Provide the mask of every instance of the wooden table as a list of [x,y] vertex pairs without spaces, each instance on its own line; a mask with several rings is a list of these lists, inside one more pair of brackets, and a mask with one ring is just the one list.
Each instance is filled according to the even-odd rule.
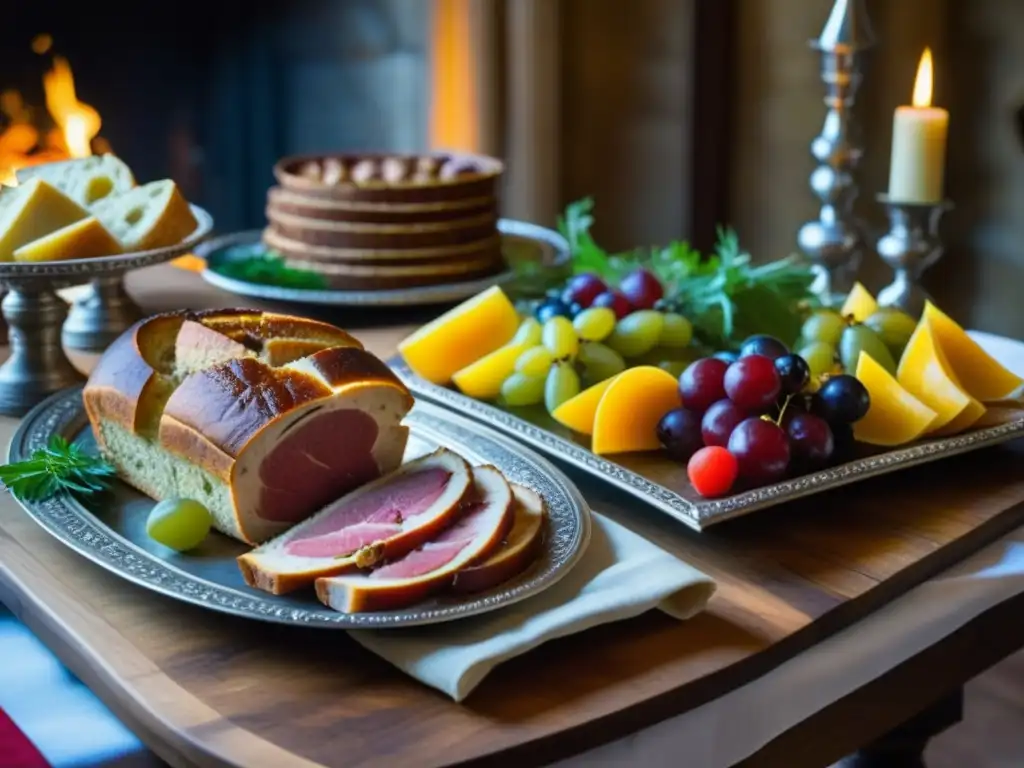
[[[705,614],[680,624],[655,613],[551,643],[500,667],[460,706],[411,680],[339,633],[303,631],[236,620],[153,595],[93,566],[51,539],[6,496],[0,497],[0,598],[160,756],[174,765],[239,765],[243,766],[536,764],[582,752],[698,706],[751,681],[1024,521],[1024,480],[1018,471],[1024,446],[1011,445],[867,483],[731,523],[702,535],[674,528],[674,547],[717,580],[720,588]],[[963,683],[1024,644],[1023,596],[989,611],[935,646],[781,736],[747,761],[747,765],[822,766],[868,744],[937,703],[937,708],[889,741],[919,751],[927,737],[959,717],[956,695]],[[146,310],[248,304],[207,286],[194,274],[163,265],[131,276],[129,287]],[[352,330],[377,354],[387,355],[420,315],[359,312],[320,314]],[[6,444],[17,422],[3,418],[0,439]],[[641,525],[668,525],[647,515]]]

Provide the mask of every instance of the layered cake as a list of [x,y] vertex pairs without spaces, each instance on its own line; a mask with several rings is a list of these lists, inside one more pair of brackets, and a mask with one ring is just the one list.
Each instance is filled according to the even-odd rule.
[[282,256],[291,266],[324,274],[332,288],[343,290],[371,290],[404,288],[465,281],[497,274],[505,270],[498,230],[498,196],[503,167],[499,160],[485,156],[447,153],[422,155],[363,154],[289,157],[278,162],[273,170],[278,185],[269,189],[263,242]]

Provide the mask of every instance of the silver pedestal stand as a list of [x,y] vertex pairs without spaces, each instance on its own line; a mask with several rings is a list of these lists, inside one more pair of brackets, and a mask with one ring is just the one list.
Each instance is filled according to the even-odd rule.
[[126,292],[123,276],[95,278],[85,293],[74,301],[63,327],[62,337],[63,345],[69,349],[86,352],[98,352],[104,349],[125,330],[142,317],[142,311]]
[[890,230],[877,242],[877,251],[884,262],[893,269],[895,274],[893,282],[878,294],[879,305],[898,307],[915,318],[919,317],[929,296],[920,283],[921,275],[939,260],[944,250],[938,231],[939,222],[943,214],[954,206],[949,200],[936,203],[908,203],[891,200],[885,195],[879,195],[878,200],[885,206],[890,222]]
[[7,323],[11,353],[0,369],[0,414],[19,417],[54,392],[81,382],[84,377],[70,362],[62,346],[62,326],[68,314],[67,305],[54,291],[95,279],[120,282],[124,274],[130,270],[162,263],[189,252],[209,234],[213,225],[212,217],[204,210],[192,205],[199,226],[186,240],[175,246],[137,253],[87,259],[36,263],[8,262],[0,263],[0,282],[7,290],[0,307]]

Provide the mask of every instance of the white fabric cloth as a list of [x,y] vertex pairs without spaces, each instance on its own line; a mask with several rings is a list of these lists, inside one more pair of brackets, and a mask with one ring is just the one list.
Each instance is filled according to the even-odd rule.
[[658,608],[677,619],[686,619],[703,610],[714,591],[714,583],[709,577],[616,522],[595,511],[591,539],[580,562],[558,583],[536,596],[489,614],[442,625],[400,630],[363,630],[350,632],[356,641],[422,682],[441,691],[457,701],[464,700],[496,665],[551,640]]

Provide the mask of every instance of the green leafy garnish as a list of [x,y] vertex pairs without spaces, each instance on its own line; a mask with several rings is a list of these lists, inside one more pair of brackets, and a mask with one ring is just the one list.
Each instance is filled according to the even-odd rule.
[[713,349],[735,349],[749,334],[760,333],[775,336],[787,344],[795,342],[799,334],[803,309],[818,302],[810,289],[815,277],[810,264],[794,256],[760,265],[752,264],[750,254],[741,249],[735,230],[720,228],[714,253],[705,256],[682,241],[615,254],[609,253],[597,244],[589,232],[594,222],[592,199],[587,198],[570,204],[558,221],[558,230],[569,241],[575,273],[592,272],[614,285],[630,271],[640,267],[650,270],[663,284],[666,298],[692,322],[699,340]]
[[28,459],[0,466],[0,483],[18,499],[28,501],[41,501],[63,490],[82,496],[89,496],[108,490],[110,486],[110,480],[116,473],[114,466],[101,457],[89,453],[59,436],[52,436],[46,448],[36,449]]
[[215,271],[226,276],[252,283],[299,289],[320,290],[329,287],[324,275],[311,271],[291,267],[274,251],[261,250],[249,250],[245,256],[228,258],[216,265]]

